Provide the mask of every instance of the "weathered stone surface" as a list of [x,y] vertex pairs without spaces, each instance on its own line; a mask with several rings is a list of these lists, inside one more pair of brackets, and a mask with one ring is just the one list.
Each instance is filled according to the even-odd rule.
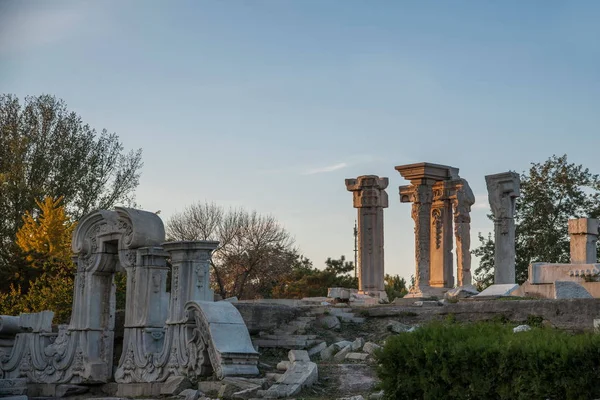
[[351,345],[348,345],[335,354],[333,358],[334,361],[339,363],[343,361],[346,357],[347,354],[351,352]]
[[308,350],[308,355],[311,356],[318,354],[320,354],[323,350],[327,348],[327,344],[325,342],[321,342],[321,343],[315,346]]
[[369,356],[369,354],[365,353],[351,352],[347,354],[346,355],[345,359],[350,360],[356,360],[361,361],[366,360]]
[[572,264],[592,264],[597,262],[596,244],[598,239],[599,220],[590,218],[580,218],[578,219],[570,219],[568,222],[568,230],[570,237],[570,256]]
[[338,349],[336,345],[332,344],[320,352],[320,357],[322,361],[325,361],[331,359],[331,358],[335,353]]
[[340,321],[337,316],[333,315],[326,315],[318,319],[318,324],[325,328],[330,329],[339,329],[340,327]]
[[362,364],[352,363],[347,363],[330,366],[329,373],[338,377],[337,385],[338,391],[340,395],[352,395],[358,393],[369,393],[373,388],[377,380],[375,371],[371,366]]
[[220,381],[199,381],[198,384],[198,390],[209,395],[217,395],[221,388],[225,384]]
[[318,371],[317,366],[315,363],[308,361],[293,361],[289,368],[278,381],[267,390],[259,390],[256,394],[261,397],[268,398],[275,398],[290,397],[296,395],[305,387],[312,385],[318,378]]
[[515,270],[515,228],[514,217],[516,198],[520,196],[520,179],[519,174],[512,172],[507,172],[485,176],[488,192],[488,197],[494,219],[495,243],[494,263],[495,267],[494,284],[514,284],[516,279]]
[[369,395],[369,400],[378,400],[383,399],[384,393],[384,391],[382,390],[377,392],[376,392]]
[[85,386],[75,385],[57,385],[55,391],[55,397],[59,398],[87,393],[89,391],[89,387]]
[[183,391],[183,390],[192,388],[192,385],[188,378],[181,376],[176,376],[170,378],[165,382],[161,385],[160,393],[164,395],[176,395]]
[[361,395],[357,395],[356,396],[346,397],[338,398],[335,400],[365,400],[363,396]]
[[5,396],[10,396],[23,395],[27,393],[27,380],[24,378],[14,378],[10,379],[0,379],[0,396],[4,397]]
[[218,396],[220,398],[234,398],[245,399],[253,397],[256,392],[261,389],[262,384],[257,384],[247,379],[241,378],[227,377],[222,381],[224,385],[220,388]]
[[198,400],[198,399],[202,393],[198,390],[194,389],[186,389],[184,390],[178,394],[178,397],[182,397],[186,400]]
[[357,351],[361,350],[364,344],[365,343],[363,338],[359,337],[353,342],[352,343],[352,351]]
[[485,289],[480,293],[473,297],[493,297],[510,296],[512,292],[519,288],[519,285],[514,283],[509,284],[494,284]]
[[261,331],[270,331],[278,327],[295,319],[299,314],[299,308],[279,304],[251,303],[239,302],[234,304],[240,313],[248,329],[251,334],[256,334]]
[[363,293],[384,291],[384,248],[383,209],[388,207],[388,196],[385,190],[389,183],[388,178],[371,175],[365,175],[352,179],[346,179],[345,182],[347,190],[353,192],[353,206],[358,209],[358,266],[359,292]]
[[564,281],[556,281],[554,284],[554,298],[559,299],[585,298],[593,298],[591,294],[582,286],[578,282]]
[[337,299],[346,300],[350,298],[350,290],[346,288],[341,288],[337,287],[335,288],[328,288],[328,292],[327,297],[330,298]]
[[352,342],[350,341],[343,340],[335,343],[334,344],[338,350],[340,350],[348,346],[352,346]]
[[513,327],[513,332],[515,333],[528,331],[532,329],[531,328],[529,325],[520,325],[514,328]]
[[288,353],[288,357],[291,363],[296,362],[298,361],[303,362],[309,362],[310,358],[307,351],[303,350],[290,350]]
[[470,285],[466,285],[452,289],[445,293],[444,296],[445,299],[458,299],[471,297],[475,295],[479,294],[479,292],[473,285],[469,284]]
[[363,351],[368,354],[372,355],[377,350],[381,348],[381,346],[371,342],[366,342],[363,347]]
[[287,371],[290,367],[292,362],[285,360],[280,362],[277,365],[277,370],[283,371]]

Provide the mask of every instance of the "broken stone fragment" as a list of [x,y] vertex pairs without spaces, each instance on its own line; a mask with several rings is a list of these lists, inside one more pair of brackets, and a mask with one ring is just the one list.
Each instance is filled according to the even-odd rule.
[[333,356],[334,361],[339,363],[345,360],[347,354],[351,352],[351,345],[349,345],[345,347]]
[[368,354],[373,355],[375,351],[381,348],[382,347],[372,342],[366,342],[363,347],[362,351]]
[[320,357],[322,361],[324,361],[328,360],[334,355],[337,350],[337,348],[335,344],[332,344],[320,352]]
[[345,359],[350,360],[364,361],[365,360],[369,357],[369,354],[365,353],[351,352],[347,354],[346,355]]
[[290,350],[288,353],[288,357],[291,363],[296,362],[298,361],[303,362],[310,362],[310,359],[307,351],[305,350]]
[[175,395],[180,393],[186,389],[192,388],[192,384],[186,377],[180,376],[170,377],[161,387],[160,392],[163,395]]
[[325,342],[321,342],[321,343],[315,346],[308,350],[308,355],[311,356],[315,355],[319,353],[323,350],[327,348],[327,346]]
[[199,396],[202,394],[199,390],[191,389],[186,389],[184,390],[178,394],[178,397],[182,397],[186,400],[198,400]]
[[353,351],[357,351],[361,350],[364,344],[364,339],[359,337],[353,342],[352,343],[352,349]]
[[531,328],[529,325],[520,325],[514,328],[513,327],[513,332],[515,333],[528,331],[532,329]]
[[332,329],[336,330],[340,328],[340,321],[337,316],[333,315],[325,315],[318,320],[318,324],[324,328],[328,329]]

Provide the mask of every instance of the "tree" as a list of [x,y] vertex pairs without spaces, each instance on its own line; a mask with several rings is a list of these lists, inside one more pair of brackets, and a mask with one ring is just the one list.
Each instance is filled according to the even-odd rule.
[[322,297],[327,296],[328,288],[336,287],[351,288],[358,289],[358,279],[348,274],[355,269],[353,262],[346,261],[343,255],[338,259],[328,258],[325,262],[326,267],[322,270],[313,267],[311,262],[307,258],[300,257],[289,273],[279,278],[278,283],[273,291],[273,297],[280,298],[289,298]]
[[406,285],[406,280],[398,275],[393,275],[386,274],[384,277],[384,284],[386,293],[389,301],[391,302],[396,298],[400,298],[405,296],[408,292]]
[[[543,163],[533,163],[528,172],[521,174],[521,196],[517,198],[515,213],[516,237],[516,274],[518,283],[524,282],[527,278],[528,265],[533,262],[568,263],[570,258],[570,248],[568,230],[568,220],[572,218],[597,218],[600,214],[600,177],[582,166],[569,163],[566,155],[558,157],[554,155]],[[474,250],[473,254],[481,257],[480,267],[476,269],[476,280],[486,284],[492,281],[494,263],[493,259],[494,243],[491,237],[485,238],[479,234],[480,247]]]
[[28,211],[23,218],[24,223],[16,235],[16,242],[29,264],[29,268],[17,272],[18,275],[11,279],[9,293],[0,293],[0,313],[7,314],[17,314],[23,312],[37,312],[45,310],[54,310],[58,322],[66,322],[71,312],[75,267],[71,260],[71,237],[76,224],[69,219],[62,204],[62,198],[54,199],[47,197],[42,201],[36,201],[40,213],[35,217]]
[[[93,209],[108,209],[119,203],[132,205],[134,192],[138,184],[142,165],[141,150],[124,153],[124,148],[116,134],[110,134],[104,129],[99,135],[75,113],[68,111],[66,104],[53,96],[45,95],[25,98],[22,105],[14,95],[0,95],[0,271],[9,271],[11,267],[24,265],[14,240],[16,233],[23,223],[22,216],[27,212],[36,213],[36,201],[48,196],[54,198],[63,197],[65,212],[76,220]],[[8,281],[1,275],[0,289],[6,289]]]
[[198,202],[185,208],[183,212],[175,214],[168,220],[166,229],[169,240],[218,240],[219,244],[213,255],[211,262],[213,283],[216,290],[223,298],[234,296],[241,298],[268,297],[274,280],[291,270],[298,256],[293,246],[293,240],[290,235],[273,216],[260,215],[255,211],[249,212],[242,209],[231,209],[227,211],[213,203]]

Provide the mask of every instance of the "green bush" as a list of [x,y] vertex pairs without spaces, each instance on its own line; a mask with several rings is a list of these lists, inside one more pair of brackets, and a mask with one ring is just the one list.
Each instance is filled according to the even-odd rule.
[[384,348],[377,353],[378,374],[387,399],[436,399],[494,399],[527,400],[590,399],[600,397],[600,336],[590,333],[573,335],[562,331],[540,328],[534,328],[528,332],[513,333],[511,326],[494,323],[462,324],[447,324],[435,322],[409,333],[402,333],[388,339]]

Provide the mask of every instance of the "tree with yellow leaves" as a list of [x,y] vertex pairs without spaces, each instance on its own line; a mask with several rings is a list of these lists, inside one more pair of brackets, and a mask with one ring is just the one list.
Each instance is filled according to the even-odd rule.
[[55,312],[57,322],[66,322],[71,312],[75,267],[71,260],[71,237],[76,224],[69,219],[62,204],[62,198],[45,197],[43,201],[36,201],[38,208],[35,213],[26,212],[23,218],[23,225],[16,235],[16,242],[29,264],[29,268],[18,271],[15,277],[19,284],[11,284],[10,293],[0,293],[0,312],[4,314],[17,314],[23,312],[37,312],[45,310],[51,310]]

